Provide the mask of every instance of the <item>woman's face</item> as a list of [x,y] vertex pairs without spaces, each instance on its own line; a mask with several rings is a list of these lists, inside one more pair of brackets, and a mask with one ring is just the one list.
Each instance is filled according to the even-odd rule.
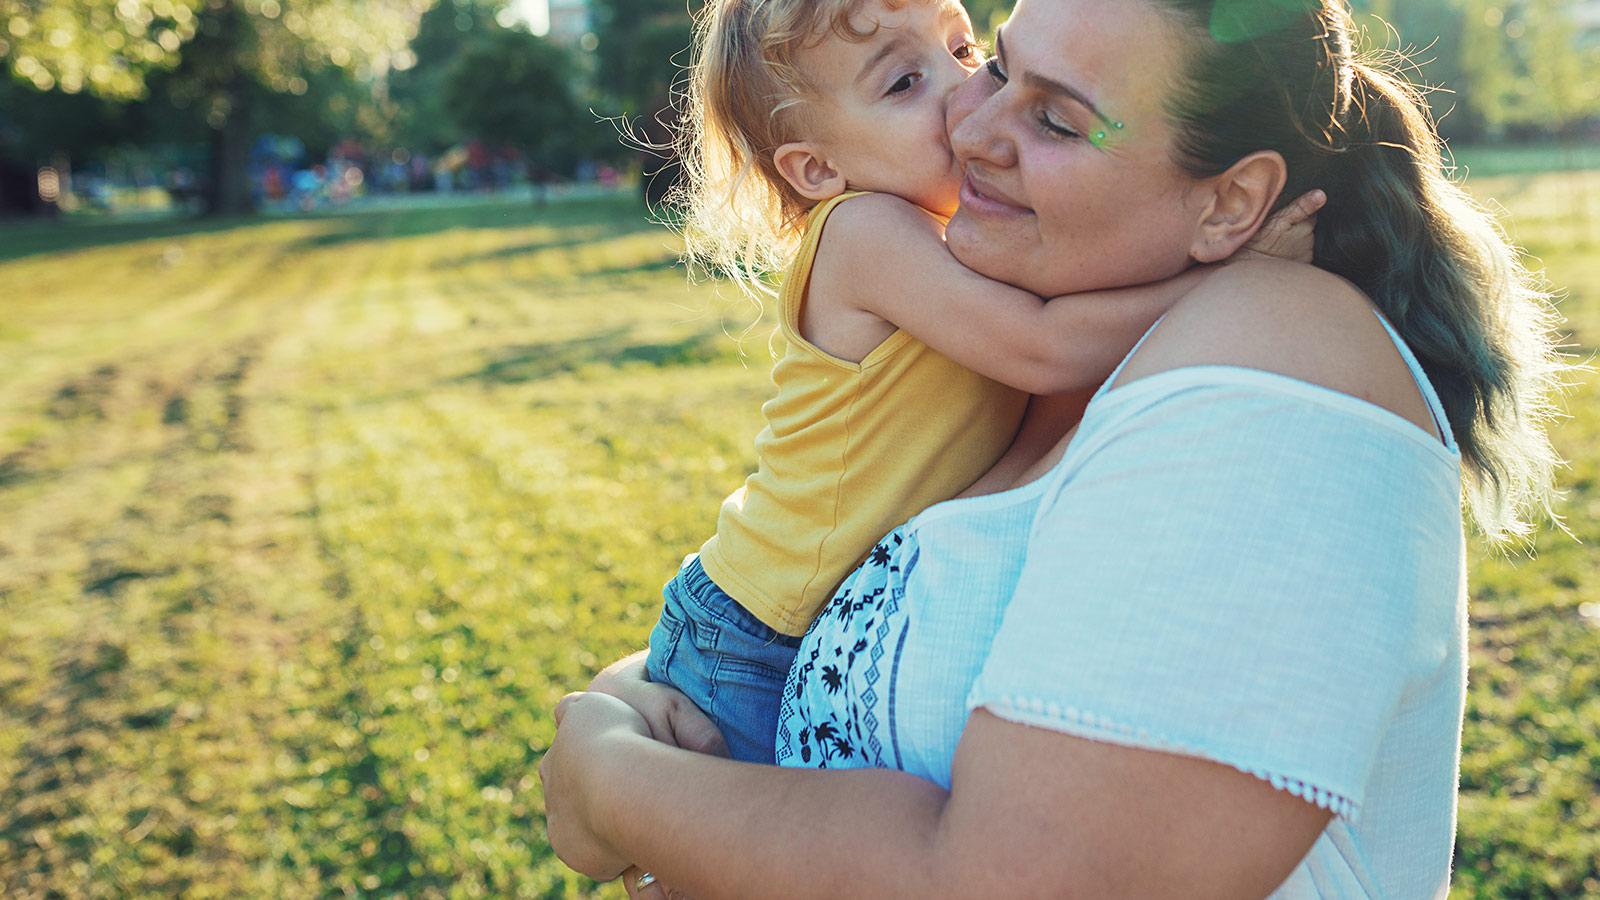
[[947,112],[952,146],[964,172],[959,209],[947,228],[947,243],[958,260],[981,274],[1048,296],[1144,283],[1169,277],[1185,270],[1205,205],[1195,181],[1172,162],[1172,133],[1163,105],[1170,87],[1182,75],[1181,34],[1149,0],[1021,0],[998,36],[995,58],[954,93]]

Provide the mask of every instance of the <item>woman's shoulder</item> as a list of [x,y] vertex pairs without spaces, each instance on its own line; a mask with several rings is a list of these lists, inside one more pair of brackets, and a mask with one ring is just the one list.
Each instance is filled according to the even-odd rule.
[[1114,388],[1169,370],[1200,366],[1230,366],[1271,372],[1350,395],[1400,415],[1431,434],[1436,431],[1432,415],[1408,364],[1383,326],[1369,298],[1349,281],[1313,266],[1278,260],[1250,260],[1218,267],[1181,298],[1124,367]]

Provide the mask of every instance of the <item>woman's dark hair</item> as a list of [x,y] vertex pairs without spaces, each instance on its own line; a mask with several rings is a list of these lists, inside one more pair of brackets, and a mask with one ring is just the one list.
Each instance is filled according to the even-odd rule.
[[1375,57],[1356,53],[1351,15],[1343,0],[1153,0],[1183,20],[1186,66],[1167,109],[1176,125],[1176,161],[1195,177],[1213,177],[1257,150],[1277,151],[1287,163],[1288,179],[1280,205],[1311,189],[1322,188],[1329,199],[1316,222],[1315,263],[1361,288],[1396,328],[1419,359],[1441,400],[1462,453],[1469,506],[1478,525],[1491,539],[1528,533],[1534,510],[1551,516],[1552,470],[1560,463],[1545,433],[1565,365],[1555,347],[1556,312],[1493,218],[1447,175],[1441,141],[1420,92],[1398,72],[1399,56]]

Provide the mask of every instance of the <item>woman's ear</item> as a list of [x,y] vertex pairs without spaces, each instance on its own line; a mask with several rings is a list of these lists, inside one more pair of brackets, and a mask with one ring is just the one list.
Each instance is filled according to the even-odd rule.
[[843,193],[847,187],[847,180],[820,153],[818,148],[809,141],[785,143],[774,151],[773,158],[777,170],[800,195],[814,201],[824,201]]
[[1199,263],[1212,263],[1225,260],[1250,241],[1269,216],[1287,181],[1287,167],[1281,155],[1274,151],[1258,151],[1243,158],[1224,172],[1208,180],[1210,196],[1189,254]]

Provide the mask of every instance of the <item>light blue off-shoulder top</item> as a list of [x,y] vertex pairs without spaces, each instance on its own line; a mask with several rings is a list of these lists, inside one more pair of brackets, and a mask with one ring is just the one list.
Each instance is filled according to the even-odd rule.
[[1205,758],[1240,769],[1336,814],[1275,897],[1433,897],[1446,891],[1451,860],[1465,672],[1466,601],[1459,455],[1439,401],[1413,355],[1389,329],[1432,409],[1441,438],[1358,398],[1273,373],[1225,366],[1183,367],[1098,392],[1062,461],[1042,479],[1009,492],[939,503],[888,535],[840,588],[806,636],[786,686],[777,739],[778,761],[793,766],[897,768],[949,787],[951,762],[969,711],[981,707],[1008,720],[1099,740]]

